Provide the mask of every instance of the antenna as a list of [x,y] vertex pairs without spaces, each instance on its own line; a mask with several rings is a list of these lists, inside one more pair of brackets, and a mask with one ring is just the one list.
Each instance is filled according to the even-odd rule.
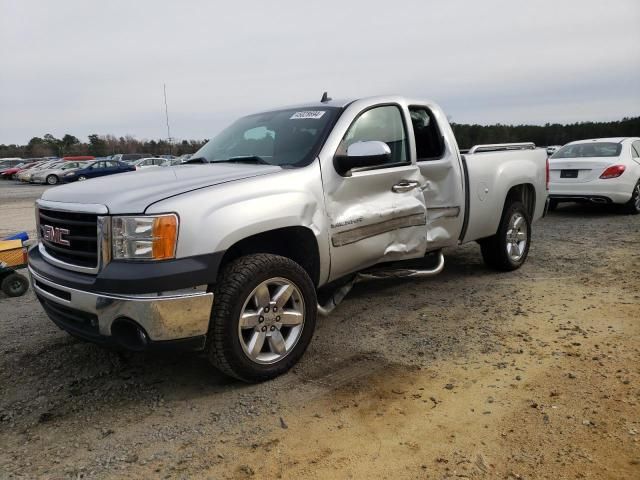
[[329,97],[328,98],[328,93],[325,91],[323,94],[321,99],[321,103],[325,103],[330,101],[333,99]]
[[170,155],[172,149],[171,144],[171,140],[172,140],[170,132],[170,128],[168,112],[167,99],[166,88],[166,84],[163,84],[164,92],[165,114],[166,118],[167,132],[167,139],[169,143]]

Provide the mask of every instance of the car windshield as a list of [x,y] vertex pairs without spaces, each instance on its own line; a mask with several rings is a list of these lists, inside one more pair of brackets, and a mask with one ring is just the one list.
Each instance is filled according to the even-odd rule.
[[620,155],[622,147],[621,143],[607,142],[590,142],[586,143],[582,143],[566,145],[553,154],[551,158],[573,158],[596,157],[616,157]]
[[238,120],[220,133],[192,155],[191,161],[198,159],[211,163],[230,161],[264,163],[286,167],[294,167],[308,165],[317,154],[329,129],[337,117],[340,109],[335,107],[316,107],[307,109],[291,109],[274,111],[247,116]]

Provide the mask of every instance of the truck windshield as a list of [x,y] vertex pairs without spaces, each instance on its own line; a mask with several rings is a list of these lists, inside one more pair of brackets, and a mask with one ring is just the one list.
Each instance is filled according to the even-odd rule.
[[582,143],[567,145],[558,150],[551,158],[572,158],[595,157],[616,157],[620,155],[622,146],[620,143],[608,142],[590,142],[586,143]]
[[299,167],[309,164],[318,153],[328,132],[333,125],[341,109],[334,107],[314,107],[282,110],[251,115],[241,118],[225,129],[206,144],[192,156],[191,160],[198,159],[210,163],[236,161],[263,163],[287,167]]

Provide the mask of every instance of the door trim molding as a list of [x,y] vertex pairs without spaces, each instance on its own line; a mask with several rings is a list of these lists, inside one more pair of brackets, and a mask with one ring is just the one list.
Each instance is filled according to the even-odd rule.
[[347,230],[337,233],[332,236],[332,246],[339,247],[355,243],[362,240],[398,229],[426,225],[427,221],[426,214],[422,212],[380,222]]

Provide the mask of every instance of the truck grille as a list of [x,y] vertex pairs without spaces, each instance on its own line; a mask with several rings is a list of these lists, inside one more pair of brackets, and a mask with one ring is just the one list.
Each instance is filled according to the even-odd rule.
[[70,264],[85,267],[94,268],[98,265],[98,215],[94,214],[66,212],[39,208],[40,239],[46,251],[51,257]]

